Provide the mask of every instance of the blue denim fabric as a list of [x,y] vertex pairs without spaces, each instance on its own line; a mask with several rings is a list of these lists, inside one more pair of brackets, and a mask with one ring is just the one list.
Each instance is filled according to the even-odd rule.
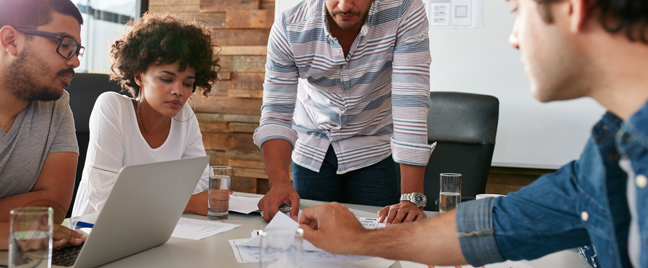
[[378,206],[384,206],[398,204],[400,197],[400,178],[396,172],[395,163],[391,156],[373,165],[343,174],[335,174],[338,168],[337,163],[337,158],[333,149],[329,147],[319,173],[313,171],[293,163],[293,184],[301,198],[325,201],[333,201],[356,204]]
[[[530,185],[510,194],[505,198],[479,200],[460,204],[457,209],[456,220],[462,253],[471,265],[477,266],[506,260],[534,259],[556,251],[590,244],[595,247],[599,265],[603,267],[631,267],[627,250],[630,216],[626,195],[627,174],[619,167],[618,162],[622,156],[628,156],[636,175],[648,175],[648,103],[625,122],[609,112],[595,126],[580,159],[564,166],[555,173],[543,176]],[[635,185],[637,193],[636,200],[641,241],[640,267],[648,267],[648,187],[640,188]]]

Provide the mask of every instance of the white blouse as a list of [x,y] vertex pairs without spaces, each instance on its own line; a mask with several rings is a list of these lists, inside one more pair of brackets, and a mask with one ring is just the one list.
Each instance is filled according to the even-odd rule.
[[[134,107],[131,98],[112,92],[106,92],[99,96],[94,106],[89,122],[90,134],[87,155],[81,181],[78,188],[73,210],[72,217],[101,211],[120,170],[125,166],[200,156],[206,155],[198,122],[189,105],[185,105],[175,117],[178,121],[172,119],[169,133],[165,142],[159,148],[151,148],[146,141],[140,131],[138,124]],[[209,171],[209,166],[207,166],[194,190],[194,194],[208,189]]]

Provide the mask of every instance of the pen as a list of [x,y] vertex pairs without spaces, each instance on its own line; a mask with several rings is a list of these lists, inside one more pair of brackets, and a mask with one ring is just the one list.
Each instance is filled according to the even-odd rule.
[[74,221],[73,223],[74,229],[79,228],[91,228],[95,225],[94,224],[86,222],[80,221]]

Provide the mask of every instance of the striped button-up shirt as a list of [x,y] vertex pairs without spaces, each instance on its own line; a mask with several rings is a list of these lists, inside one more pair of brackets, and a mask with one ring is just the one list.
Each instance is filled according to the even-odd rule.
[[286,12],[274,22],[269,39],[261,119],[254,135],[254,143],[260,147],[266,140],[283,139],[293,144],[292,161],[318,173],[329,145],[332,145],[338,160],[338,175],[374,164],[392,155],[395,162],[412,165],[425,166],[434,147],[427,144],[427,126],[426,119],[430,104],[429,95],[429,67],[431,60],[429,52],[428,23],[423,5],[421,0],[374,0],[360,32],[346,56],[337,40],[328,30],[325,0],[306,0]]

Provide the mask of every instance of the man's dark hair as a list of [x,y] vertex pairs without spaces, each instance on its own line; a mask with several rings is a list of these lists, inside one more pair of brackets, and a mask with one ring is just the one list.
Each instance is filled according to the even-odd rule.
[[[646,33],[648,30],[648,0],[592,0],[594,2],[590,8],[598,17],[599,21],[606,31],[612,33],[625,32],[629,40],[634,41],[639,40],[648,45],[648,37]],[[545,21],[552,22],[553,18],[546,5],[559,0],[534,0],[540,4],[540,11]]]
[[0,28],[9,25],[15,27],[29,28],[33,29],[39,26],[45,25],[51,22],[52,18],[52,12],[56,12],[61,14],[70,16],[76,19],[81,24],[83,24],[83,19],[81,14],[77,7],[69,0],[0,0]]

